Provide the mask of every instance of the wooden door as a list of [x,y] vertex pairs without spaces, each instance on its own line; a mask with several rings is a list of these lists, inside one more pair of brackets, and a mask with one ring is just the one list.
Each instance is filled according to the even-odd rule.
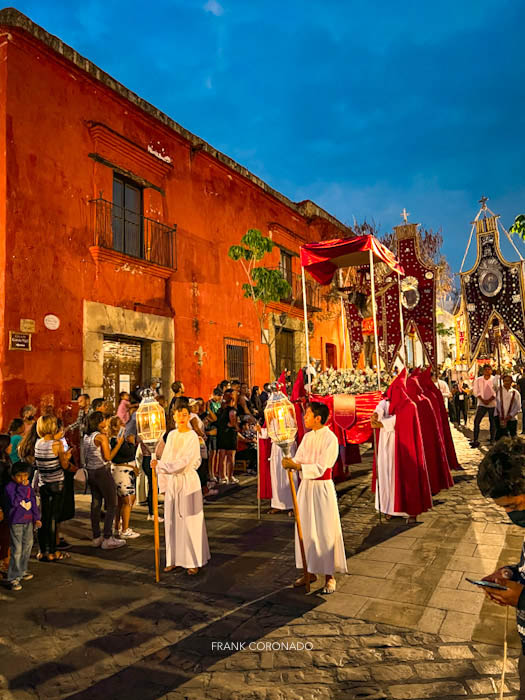
[[294,347],[294,332],[287,329],[276,330],[278,333],[276,344],[276,363],[277,377],[281,374],[284,369],[290,370],[293,372],[295,368]]

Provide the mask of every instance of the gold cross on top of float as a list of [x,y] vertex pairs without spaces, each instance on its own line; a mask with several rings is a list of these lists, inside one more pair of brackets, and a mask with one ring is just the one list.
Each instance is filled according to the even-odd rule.
[[482,206],[482,209],[484,210],[488,209],[487,208],[486,202],[488,201],[488,197],[484,196],[483,195],[479,201],[479,202]]
[[407,209],[405,208],[404,208],[401,214],[401,216],[406,224],[408,221],[408,216],[411,214],[405,210]]

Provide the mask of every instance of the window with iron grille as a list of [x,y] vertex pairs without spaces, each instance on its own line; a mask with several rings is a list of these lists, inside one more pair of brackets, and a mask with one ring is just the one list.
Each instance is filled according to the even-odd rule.
[[237,379],[241,382],[251,384],[252,356],[252,341],[233,338],[224,338],[225,377],[228,379]]

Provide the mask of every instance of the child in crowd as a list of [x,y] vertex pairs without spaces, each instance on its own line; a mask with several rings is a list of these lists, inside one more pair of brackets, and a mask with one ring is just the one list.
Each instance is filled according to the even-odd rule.
[[12,481],[5,487],[5,499],[8,510],[8,518],[10,529],[10,542],[11,550],[8,574],[8,582],[12,590],[19,591],[22,587],[20,581],[30,580],[34,576],[27,569],[33,543],[33,529],[41,527],[40,512],[36,502],[36,497],[33,489],[29,482],[29,474],[32,466],[20,461],[11,468]]
[[9,449],[10,437],[8,434],[0,434],[0,572],[6,575],[9,562],[9,549],[10,535],[8,517],[8,510],[5,498],[5,488],[10,481],[11,462],[7,450]]
[[119,395],[120,402],[117,411],[117,415],[120,419],[125,426],[130,419],[130,413],[129,409],[131,404],[130,403],[130,395],[128,392],[122,391]]
[[10,444],[8,449],[8,453],[13,464],[20,460],[18,453],[18,444],[22,441],[25,431],[25,426],[24,421],[20,418],[16,418],[11,421],[9,428]]

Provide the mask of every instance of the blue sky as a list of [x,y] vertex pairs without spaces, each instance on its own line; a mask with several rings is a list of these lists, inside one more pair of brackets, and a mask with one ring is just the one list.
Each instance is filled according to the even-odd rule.
[[[525,212],[525,64],[520,36],[525,22],[525,4],[519,0],[443,0],[439,3],[401,0],[160,0],[155,3],[90,0],[64,2],[29,0],[18,2],[15,7],[196,134],[235,159],[293,200],[312,199],[344,222],[374,220],[383,232],[400,222],[400,211],[406,206],[412,220],[444,233],[444,251],[454,269],[458,271],[480,196],[486,193],[491,206],[508,229],[517,213]],[[503,245],[504,252],[515,259],[508,244]]]

